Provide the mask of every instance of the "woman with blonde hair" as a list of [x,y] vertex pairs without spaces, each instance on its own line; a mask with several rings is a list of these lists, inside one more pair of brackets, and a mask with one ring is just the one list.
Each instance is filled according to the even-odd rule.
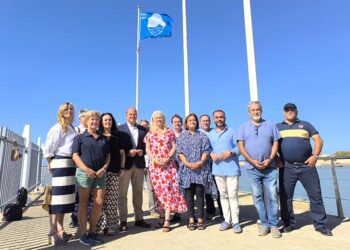
[[71,238],[71,234],[66,234],[63,227],[64,214],[69,213],[74,211],[75,197],[75,165],[72,159],[72,148],[73,140],[77,134],[72,126],[74,115],[74,108],[72,103],[67,102],[60,106],[58,112],[58,123],[49,130],[43,151],[44,155],[48,162],[48,169],[52,176],[52,198],[49,206],[50,222],[50,230],[48,236],[48,240],[49,244],[60,245],[64,245]]
[[[90,110],[84,114],[87,128],[85,132],[76,136],[73,143],[73,159],[78,167],[76,174],[77,182],[79,189],[79,204],[78,215],[80,239],[79,241],[84,245],[94,245],[96,242],[101,243],[105,241],[96,233],[96,228],[101,212],[103,204],[106,184],[106,173],[110,160],[110,148],[108,138],[98,131],[100,113]],[[89,219],[89,231],[87,235],[87,210],[89,199],[91,192],[93,197],[93,204]]]
[[160,215],[160,220],[156,227],[163,227],[163,232],[170,232],[170,213],[175,212],[184,213],[187,209],[185,199],[180,194],[177,179],[177,174],[176,165],[174,161],[175,151],[175,134],[166,126],[164,114],[160,111],[155,111],[151,118],[151,127],[144,140],[146,144],[146,151],[150,161],[149,165],[150,177],[154,191],[156,202],[156,209]]

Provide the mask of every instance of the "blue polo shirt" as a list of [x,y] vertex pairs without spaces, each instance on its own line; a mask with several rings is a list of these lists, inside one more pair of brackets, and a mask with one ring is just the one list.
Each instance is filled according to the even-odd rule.
[[237,144],[235,132],[232,128],[227,127],[222,131],[217,133],[216,129],[212,129],[207,135],[209,139],[210,143],[210,151],[218,155],[224,151],[234,151],[235,155],[225,160],[213,161],[212,168],[212,174],[219,176],[240,176],[241,174],[238,158],[240,154]]
[[[274,142],[279,140],[281,137],[276,125],[268,121],[264,120],[261,121],[257,127],[251,120],[243,124],[242,124],[238,132],[237,141],[244,141],[244,146],[247,152],[252,159],[257,160],[261,162],[269,158],[271,153],[272,146]],[[247,161],[246,166],[247,169],[253,169],[256,168]],[[275,161],[272,161],[268,167],[276,167]]]
[[284,121],[278,124],[277,125],[277,129],[278,128],[282,137],[280,145],[279,153],[284,160],[290,162],[305,162],[312,154],[312,148],[310,143],[310,139],[313,135],[318,134],[318,131],[308,122],[297,119],[294,123],[290,125]]
[[72,147],[72,153],[78,153],[80,157],[87,167],[92,168],[95,172],[102,168],[106,161],[106,157],[110,152],[110,148],[108,139],[103,135],[99,135],[96,140],[92,135],[86,131],[82,134],[77,135],[74,139]]

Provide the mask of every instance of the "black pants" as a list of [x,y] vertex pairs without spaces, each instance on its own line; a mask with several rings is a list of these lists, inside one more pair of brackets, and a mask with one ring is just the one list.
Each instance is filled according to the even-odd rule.
[[198,209],[198,216],[199,218],[203,218],[204,204],[204,186],[200,184],[198,184],[192,183],[189,188],[185,189],[185,196],[186,202],[187,204],[188,214],[190,218],[194,218],[194,197],[196,194],[196,198]]
[[284,222],[285,226],[295,226],[295,220],[293,206],[293,199],[294,191],[297,181],[299,180],[305,189],[307,193],[310,203],[310,215],[313,221],[314,226],[316,229],[322,227],[327,223],[327,219],[321,192],[320,181],[317,171],[315,167],[310,167],[305,164],[298,165],[298,166],[290,164],[286,162],[284,167],[279,170],[280,197],[281,209],[281,217]]
[[[205,194],[206,207],[206,211],[207,213],[215,215],[216,213],[216,211],[213,198],[212,198],[211,194]],[[220,194],[218,190],[217,195],[217,200],[220,216],[223,217],[222,207],[221,205],[220,198]],[[214,176],[213,177],[214,182],[216,186],[216,184]]]

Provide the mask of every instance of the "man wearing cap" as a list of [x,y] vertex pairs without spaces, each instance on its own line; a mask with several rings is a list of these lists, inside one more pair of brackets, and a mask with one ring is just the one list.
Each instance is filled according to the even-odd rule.
[[[284,107],[284,121],[277,125],[282,138],[280,144],[278,165],[280,166],[280,191],[281,213],[281,217],[284,223],[284,232],[291,232],[295,227],[295,219],[293,209],[293,196],[295,187],[298,180],[301,182],[307,193],[310,203],[310,215],[314,224],[315,230],[326,236],[333,236],[332,232],[326,227],[327,219],[321,192],[320,181],[315,165],[323,147],[323,141],[318,132],[310,123],[297,118],[298,112],[296,105],[292,103],[287,103]],[[314,141],[314,148],[313,151],[310,142],[311,137]]]

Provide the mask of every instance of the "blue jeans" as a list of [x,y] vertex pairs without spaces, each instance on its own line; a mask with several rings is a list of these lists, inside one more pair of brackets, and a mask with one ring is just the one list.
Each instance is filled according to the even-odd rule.
[[281,217],[286,227],[291,226],[295,226],[295,219],[293,207],[293,197],[296,184],[299,179],[305,189],[307,193],[310,203],[310,215],[313,221],[314,227],[317,229],[326,225],[327,219],[321,192],[320,181],[317,171],[316,167],[310,167],[305,164],[296,165],[285,162],[284,168],[280,168],[280,191],[281,213]]
[[[254,204],[256,208],[262,225],[269,228],[273,226],[277,226],[279,220],[278,211],[279,208],[278,203],[278,194],[277,187],[278,173],[277,169],[273,168],[268,168],[261,170],[255,169],[246,169],[249,176],[249,180],[252,188],[253,194]],[[264,188],[268,198],[268,204],[265,205],[264,192]]]

